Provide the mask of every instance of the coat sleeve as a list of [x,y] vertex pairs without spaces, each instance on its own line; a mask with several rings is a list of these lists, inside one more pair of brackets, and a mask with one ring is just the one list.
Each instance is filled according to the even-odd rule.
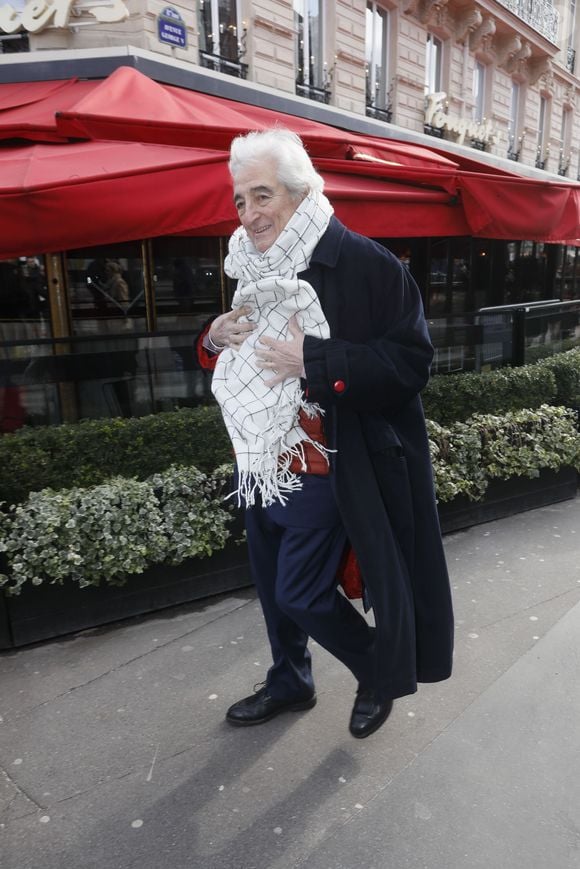
[[[372,285],[366,287],[365,304],[357,304],[356,298],[349,299],[350,316],[342,319],[341,333],[326,340],[306,335],[304,345],[305,369],[309,400],[320,403],[323,407],[342,406],[357,411],[371,411],[396,412],[420,392],[428,381],[433,351],[426,324],[419,290],[408,270],[390,255],[384,256],[375,249],[372,253],[372,262],[365,272],[365,280]],[[358,317],[370,322],[357,322],[357,341],[349,341],[349,322]],[[332,278],[329,283],[332,290]]]

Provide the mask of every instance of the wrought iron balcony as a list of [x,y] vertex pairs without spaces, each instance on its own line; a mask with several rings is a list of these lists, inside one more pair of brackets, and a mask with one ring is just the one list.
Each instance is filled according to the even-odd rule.
[[560,156],[558,170],[558,175],[565,177],[568,175],[569,168],[570,162],[570,158],[563,155]]
[[313,85],[304,83],[299,77],[296,81],[296,94],[321,103],[328,104],[330,100],[331,92],[329,88],[321,87],[316,87]]
[[429,124],[424,124],[424,133],[432,136],[438,138],[444,138],[444,129],[435,127]]
[[200,63],[203,67],[237,77],[245,80],[247,77],[248,65],[238,60],[234,60],[215,54],[200,50]]
[[557,43],[559,24],[559,12],[554,6],[551,0],[499,0],[500,4],[516,15],[522,20],[553,43]]
[[576,53],[574,49],[570,47],[567,48],[566,66],[568,70],[573,74],[575,70],[575,55]]
[[372,103],[366,103],[366,116],[389,123],[391,122],[392,116],[392,109],[390,104],[383,108],[378,107]]

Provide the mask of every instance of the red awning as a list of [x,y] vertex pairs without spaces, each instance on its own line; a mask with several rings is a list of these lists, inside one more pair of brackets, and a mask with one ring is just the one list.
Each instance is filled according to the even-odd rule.
[[42,143],[0,147],[0,257],[47,251],[168,234],[228,234],[237,224],[227,167],[227,153],[232,137],[240,132],[282,124],[300,133],[317,167],[326,179],[326,189],[339,217],[353,229],[374,237],[469,235],[498,238],[556,241],[580,238],[580,185],[530,180],[505,172],[496,172],[475,161],[453,161],[424,147],[359,135],[324,124],[220,98],[158,84],[131,68],[123,67],[101,82],[49,82],[0,86],[0,138]]
[[[227,152],[128,142],[80,142],[64,144],[31,145],[0,149],[0,258],[72,248],[170,234],[229,234],[239,223],[232,201]],[[357,230],[369,235],[399,235],[412,233],[418,222],[431,235],[444,228],[451,234],[463,234],[468,228],[462,222],[462,213],[445,190],[432,190],[419,186],[341,174],[336,171],[323,173],[338,216]]]
[[312,157],[352,158],[355,153],[364,153],[396,165],[453,169],[458,167],[454,161],[423,147],[360,135],[307,119],[218,97],[160,84],[129,67],[120,67],[77,103],[59,112],[56,121],[58,130],[62,135],[81,138],[144,141],[184,146],[228,150],[234,135],[258,129],[266,129],[278,124],[295,131],[300,135]]
[[45,142],[68,141],[69,137],[60,133],[57,128],[56,116],[58,111],[75,104],[87,93],[97,86],[97,82],[71,80],[63,82],[38,82],[14,85],[0,85],[0,140],[20,139]]

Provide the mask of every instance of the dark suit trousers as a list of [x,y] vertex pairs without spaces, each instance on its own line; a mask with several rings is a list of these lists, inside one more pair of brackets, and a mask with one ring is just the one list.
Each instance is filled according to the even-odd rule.
[[361,684],[371,684],[374,665],[372,647],[374,631],[359,612],[337,589],[336,573],[345,544],[346,538],[328,476],[303,475],[303,489],[291,494],[286,505],[256,506],[246,510],[246,524],[250,562],[265,618],[274,662],[268,673],[267,684],[271,696],[277,699],[287,699],[311,694],[314,688],[307,642],[310,636],[348,667]]

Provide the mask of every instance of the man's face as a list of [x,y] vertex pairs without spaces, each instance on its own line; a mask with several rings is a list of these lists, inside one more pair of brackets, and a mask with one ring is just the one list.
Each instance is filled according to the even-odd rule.
[[262,165],[249,167],[239,172],[234,182],[234,202],[241,222],[254,246],[260,253],[264,253],[277,239],[298,206],[299,200],[292,196],[285,186],[279,182],[274,161],[265,161]]

